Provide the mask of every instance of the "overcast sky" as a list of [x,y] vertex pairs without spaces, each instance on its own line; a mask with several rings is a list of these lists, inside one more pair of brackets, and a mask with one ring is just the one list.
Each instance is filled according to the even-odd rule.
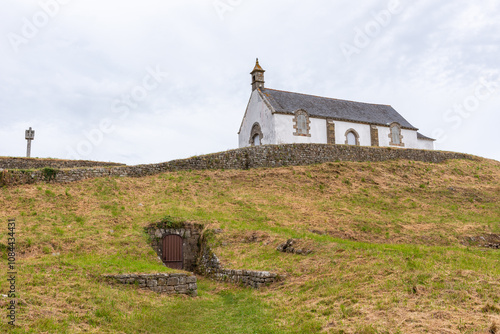
[[266,87],[343,99],[391,105],[425,135],[439,139],[437,149],[465,152],[500,160],[500,1],[491,0],[466,1],[417,0],[385,1],[371,0],[349,1],[313,0],[309,1],[261,0],[106,0],[1,0],[0,8],[0,156],[25,156],[24,130],[31,126],[36,132],[32,147],[32,157],[73,158],[120,162],[131,164],[160,162],[237,148],[237,133],[251,92],[250,74],[257,56],[265,71]]

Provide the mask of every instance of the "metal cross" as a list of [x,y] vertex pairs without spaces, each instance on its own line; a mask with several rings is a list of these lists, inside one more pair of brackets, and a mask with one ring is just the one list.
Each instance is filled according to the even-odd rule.
[[25,138],[27,141],[27,156],[29,159],[31,152],[31,141],[34,140],[35,131],[30,127],[29,129],[25,131]]

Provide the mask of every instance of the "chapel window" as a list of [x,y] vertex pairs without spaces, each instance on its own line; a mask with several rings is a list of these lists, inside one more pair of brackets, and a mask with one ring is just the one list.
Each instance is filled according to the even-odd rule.
[[256,122],[252,127],[250,134],[249,143],[252,146],[258,146],[262,145],[262,140],[264,137],[260,124]]
[[353,129],[349,129],[348,131],[347,129],[345,136],[346,136],[346,140],[345,144],[349,145],[358,146],[360,145],[359,136],[359,134]]
[[349,132],[347,136],[348,144],[349,145],[356,145],[356,138],[353,132]]
[[294,135],[297,136],[303,136],[310,137],[310,122],[308,114],[303,110],[298,110],[295,114],[295,116],[293,120],[294,124],[293,128],[295,129]]
[[297,116],[297,121],[298,125],[297,126],[297,132],[300,134],[307,134],[306,116],[302,114],[301,114]]
[[398,123],[392,123],[390,126],[390,132],[389,136],[390,140],[390,145],[399,146],[405,146],[402,140],[403,138],[402,134],[401,127]]
[[260,137],[259,134],[255,134],[257,135],[254,135],[253,140],[253,146],[259,146],[261,145],[260,141]]

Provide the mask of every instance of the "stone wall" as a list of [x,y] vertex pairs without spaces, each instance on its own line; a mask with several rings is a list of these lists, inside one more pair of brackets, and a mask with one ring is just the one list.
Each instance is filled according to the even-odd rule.
[[263,271],[240,270],[224,269],[218,258],[211,250],[205,239],[202,244],[202,247],[199,259],[198,258],[197,272],[202,275],[217,281],[229,282],[254,288],[258,288],[269,285],[280,280],[279,274]]
[[102,275],[105,281],[112,284],[120,284],[135,285],[142,289],[145,289],[164,294],[186,294],[194,297],[197,296],[197,276],[180,273],[160,273],[158,274],[131,274],[109,275]]
[[200,238],[204,227],[203,225],[189,222],[178,223],[168,219],[163,220],[163,221],[152,224],[145,228],[146,232],[150,236],[151,245],[158,255],[160,259],[163,259],[163,255],[162,242],[164,237],[168,235],[178,235],[183,238],[183,270],[195,272],[197,260],[200,250]]
[[81,160],[72,160],[50,159],[31,158],[15,157],[0,157],[0,169],[39,169],[47,167],[54,168],[67,168],[90,167],[117,166],[124,166],[124,164],[108,162],[104,162]]
[[263,167],[276,167],[306,165],[337,161],[382,161],[402,159],[434,163],[438,163],[451,159],[462,159],[477,160],[475,156],[461,153],[412,149],[320,144],[285,144],[283,145],[270,145],[249,147],[185,159],[156,164],[131,166],[120,166],[114,167],[41,170],[6,170],[0,171],[0,186],[42,182],[52,182],[65,183],[99,177],[138,177],[157,174],[164,172],[186,170],[222,169],[245,169]]

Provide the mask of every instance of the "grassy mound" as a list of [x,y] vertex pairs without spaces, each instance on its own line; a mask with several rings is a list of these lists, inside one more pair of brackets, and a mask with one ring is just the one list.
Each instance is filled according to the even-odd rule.
[[[329,163],[315,166],[241,171],[200,171],[169,173],[143,178],[104,178],[69,184],[42,184],[0,189],[0,220],[4,222],[0,240],[3,250],[7,242],[7,219],[15,216],[17,227],[19,305],[16,333],[160,333],[415,333],[432,332],[455,333],[485,333],[495,331],[495,324],[500,325],[500,250],[463,246],[464,238],[500,232],[500,163],[488,160],[461,161],[436,164],[406,161]],[[228,268],[272,271],[286,276],[285,282],[257,291],[200,279],[197,298],[163,296],[129,287],[108,286],[99,281],[99,274],[167,272],[150,246],[142,228],[166,215],[199,222],[224,231],[215,238],[214,250]],[[303,247],[314,251],[306,256],[276,252],[276,246],[293,237]],[[8,291],[5,269],[0,274],[0,289]],[[9,298],[1,297],[0,302],[5,309]],[[9,329],[4,318],[0,330]],[[7,262],[4,251],[2,261]]]

